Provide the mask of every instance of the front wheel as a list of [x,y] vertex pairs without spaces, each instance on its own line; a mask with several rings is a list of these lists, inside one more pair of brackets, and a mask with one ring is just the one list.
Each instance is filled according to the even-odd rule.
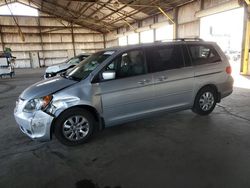
[[200,115],[207,115],[211,113],[215,107],[216,105],[217,98],[217,94],[216,90],[210,87],[203,87],[198,93],[195,99],[194,105],[193,106],[192,111]]
[[84,143],[92,136],[94,128],[94,123],[95,121],[92,115],[92,114],[85,110],[80,108],[76,108],[63,112],[59,117],[55,124],[55,135],[59,141],[63,144],[70,146],[72,146]]

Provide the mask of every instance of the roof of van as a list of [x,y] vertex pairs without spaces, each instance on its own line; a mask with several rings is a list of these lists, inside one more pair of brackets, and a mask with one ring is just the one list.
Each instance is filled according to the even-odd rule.
[[116,51],[118,50],[120,51],[133,49],[141,47],[148,47],[159,46],[169,44],[184,44],[188,43],[195,44],[213,44],[216,42],[211,42],[200,40],[186,40],[188,41],[180,40],[172,40],[168,41],[159,41],[159,42],[157,41],[153,43],[138,44],[134,45],[121,46],[117,46],[104,49],[107,50],[112,51],[112,50]]

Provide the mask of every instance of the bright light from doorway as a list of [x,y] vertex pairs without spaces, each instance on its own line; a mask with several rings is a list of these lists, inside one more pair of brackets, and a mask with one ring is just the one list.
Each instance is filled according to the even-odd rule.
[[140,37],[141,43],[150,43],[154,42],[154,31],[152,30],[146,30],[148,31],[144,31],[140,33]]
[[205,40],[210,41],[215,41],[222,49],[225,53],[231,65],[233,71],[232,75],[234,79],[234,86],[242,88],[250,89],[250,79],[244,76],[240,75],[241,50],[242,46],[243,27],[244,13],[244,9],[242,8],[232,10],[228,11],[201,18],[200,36]]
[[133,34],[129,34],[128,37],[128,43],[129,45],[138,44],[139,42],[139,34],[137,33],[131,33]]
[[232,10],[228,11],[201,18],[201,27],[200,34],[201,38],[202,38],[209,41],[213,41],[217,42],[220,47],[221,47],[223,51],[233,50],[236,51],[240,51],[241,49],[242,42],[243,28],[243,23],[244,9],[242,8]]
[[11,13],[12,11],[13,15],[26,16],[38,16],[38,10],[34,8],[29,7],[29,6],[24,5],[20,3],[16,2],[17,3],[12,3],[8,4],[8,6],[6,5],[0,6],[0,15],[12,15]]
[[127,45],[127,36],[122,36],[121,38],[120,36],[118,40],[119,46],[123,46]]
[[156,41],[168,40],[172,40],[173,38],[173,25],[166,25],[161,27],[160,27],[155,30],[156,34]]

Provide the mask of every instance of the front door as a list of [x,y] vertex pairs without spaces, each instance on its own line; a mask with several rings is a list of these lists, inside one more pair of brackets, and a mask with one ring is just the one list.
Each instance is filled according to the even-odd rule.
[[143,51],[139,49],[132,50],[123,53],[113,60],[103,71],[115,71],[115,79],[109,80],[101,80],[99,84],[101,94],[103,113],[106,125],[109,126],[114,124],[121,123],[138,118],[148,113],[152,110],[153,106],[153,87],[152,74],[147,74],[147,67]]

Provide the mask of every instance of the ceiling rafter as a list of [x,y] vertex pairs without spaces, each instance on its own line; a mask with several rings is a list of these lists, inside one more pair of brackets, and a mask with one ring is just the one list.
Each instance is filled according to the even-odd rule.
[[[118,23],[116,22],[123,20],[121,19],[126,19],[127,17],[132,16],[141,12],[143,11],[141,10],[144,10],[150,7],[141,7],[141,8],[133,10],[133,11],[124,17],[123,18],[119,18],[109,23],[111,24]],[[160,0],[154,0],[150,2],[149,5],[151,5],[157,2],[158,1]]]
[[79,13],[83,14],[92,6],[94,6],[92,5],[96,3],[100,1],[99,0],[95,0],[97,1],[93,3],[94,2],[86,2],[86,8]]
[[66,6],[67,7],[69,7],[71,5],[72,1],[69,1]]
[[128,4],[124,5],[123,6],[119,8],[115,11],[103,17],[102,20],[104,20],[106,18],[111,16],[117,12],[123,9],[133,3],[137,1],[138,0],[131,0],[133,1],[129,1]]
[[[78,11],[80,13],[81,15],[81,13],[85,7],[86,5],[86,3],[83,3],[83,4]],[[81,3],[80,2],[80,4],[81,4]]]
[[105,33],[112,31],[124,25],[125,22],[129,26],[136,22],[144,19],[154,15],[160,14],[158,7],[162,8],[164,11],[168,11],[178,6],[194,1],[195,0],[128,0],[65,0],[61,1],[57,0],[5,0],[10,3],[17,2],[21,3],[36,9],[47,14],[52,15],[57,18],[64,20],[70,23],[76,24],[83,27],[100,32]]
[[[165,6],[169,6],[167,9],[164,9],[164,11],[168,11],[172,9],[186,4],[194,1],[195,0],[190,0],[192,1],[188,0],[186,1],[181,4],[178,4],[178,6],[174,6],[174,3],[177,3],[181,1],[179,0],[174,0],[176,1],[171,1],[171,4],[168,0],[168,2],[164,1]],[[159,6],[161,5],[157,5],[157,6],[156,6],[155,5],[155,10],[151,9],[153,10],[149,11],[149,16],[146,17],[142,19],[136,21],[141,21],[141,20],[149,18],[157,15],[162,14],[157,7],[158,6]],[[130,23],[133,24],[137,22],[135,21],[133,22]],[[172,5],[170,6],[168,5]]]
[[[89,21],[88,21],[85,16],[81,15],[79,15],[79,13],[72,10],[67,7],[65,7],[56,3],[51,2],[47,0],[43,0],[44,2],[45,3],[53,5],[58,7],[66,11],[72,18],[71,20],[73,20],[77,21],[77,23],[85,22],[86,23],[93,25],[98,26],[98,29],[101,29],[105,28],[109,31],[111,30],[109,29],[114,29],[113,25],[110,24],[105,22],[105,23],[98,20],[96,20],[92,18],[91,17]],[[81,23],[80,25],[82,25]]]
[[[103,4],[98,8],[90,14],[87,16],[90,17],[94,15],[104,7],[113,0],[108,0],[110,1],[106,2]],[[98,2],[95,4],[99,5]]]
[[[66,21],[70,22],[74,24],[79,25],[83,27],[87,28],[91,30],[94,30],[100,33],[103,33],[103,31],[98,29],[93,29],[93,28],[86,25],[84,25],[81,23],[74,20],[70,19],[67,17],[57,14],[54,13],[56,12],[45,10],[43,8],[43,10],[40,8],[35,8],[42,12],[52,15],[56,16]],[[28,0],[37,6],[40,7],[40,4],[36,2],[33,0]]]
[[[104,7],[112,11],[116,11],[116,10],[112,8],[108,5],[106,5],[108,4],[104,5]],[[117,12],[118,14],[118,12],[124,16],[128,15],[127,14],[123,12],[121,11],[123,10],[121,10]],[[130,16],[128,17],[132,19],[136,21],[138,21],[136,19]]]

